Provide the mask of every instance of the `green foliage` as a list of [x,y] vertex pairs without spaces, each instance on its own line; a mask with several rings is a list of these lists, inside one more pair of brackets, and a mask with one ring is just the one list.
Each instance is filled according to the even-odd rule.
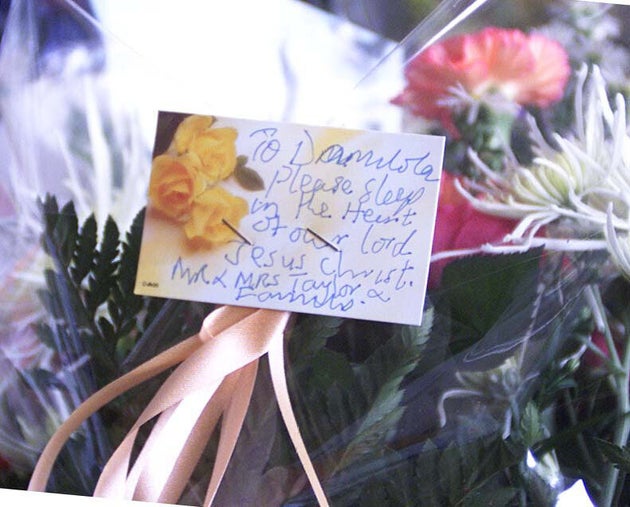
[[524,253],[493,256],[475,256],[456,260],[445,267],[440,290],[435,296],[435,304],[437,313],[448,322],[451,329],[451,351],[455,353],[468,347],[482,338],[496,323],[510,306],[513,315],[529,306],[535,298],[536,283],[541,253],[540,249],[533,249]]
[[607,441],[598,438],[594,440],[602,453],[607,459],[610,462],[617,468],[626,473],[630,473],[630,445],[622,446],[615,445]]
[[[48,387],[60,388],[77,403],[124,373],[132,356],[135,361],[144,360],[160,350],[196,332],[210,307],[206,305],[135,296],[133,292],[140,247],[144,212],[138,214],[123,241],[115,221],[108,217],[99,238],[96,219],[91,215],[80,226],[73,204],[69,203],[60,208],[55,198],[48,195],[40,204],[44,226],[41,240],[44,251],[48,254],[52,267],[45,271],[45,288],[38,293],[49,317],[38,324],[38,335],[41,341],[56,351],[61,363],[61,374],[53,376],[44,371],[34,372],[34,378],[49,378]],[[89,494],[100,469],[123,433],[131,425],[154,388],[148,387],[115,401],[86,423],[85,431],[78,434],[66,447],[60,457],[51,483],[54,490],[70,493]]]
[[544,438],[545,434],[541,417],[541,415],[537,407],[533,402],[529,402],[526,406],[521,419],[519,427],[519,436],[524,446],[528,448],[532,448]]
[[[300,315],[289,339],[290,365],[288,371],[295,411],[308,447],[324,468],[335,477],[343,476],[354,468],[360,469],[393,454],[387,443],[395,431],[402,411],[402,383],[405,376],[417,366],[427,343],[432,323],[432,308],[425,310],[422,326],[382,325],[369,322],[318,316]],[[276,450],[276,460],[285,461],[292,459],[292,452],[285,441],[280,447],[286,449],[282,452]],[[355,488],[355,494],[360,494],[362,488]],[[393,489],[391,494],[400,494],[399,490]]]
[[356,366],[355,371],[369,404],[370,408],[361,422],[354,438],[350,441],[339,462],[338,469],[342,469],[366,456],[373,458],[374,453],[379,453],[386,450],[386,442],[394,433],[404,408],[402,403],[403,391],[401,387],[403,380],[416,366],[425,348],[432,325],[433,309],[427,309],[421,326],[397,326],[391,338],[373,352],[365,362]]
[[[471,257],[455,261],[444,269],[442,287],[432,294],[421,326],[407,326],[310,315],[294,316],[288,344],[288,381],[302,435],[321,476],[326,478],[326,490],[335,505],[459,506],[549,504],[554,494],[542,476],[524,463],[529,449],[541,460],[559,458],[566,474],[574,470],[597,488],[603,474],[596,465],[584,466],[603,456],[622,471],[630,471],[630,450],[587,435],[608,436],[616,415],[604,410],[610,405],[610,387],[602,378],[584,377],[576,347],[587,339],[592,329],[590,312],[564,312],[562,325],[536,337],[550,350],[548,362],[527,366],[540,375],[538,388],[519,391],[507,409],[513,417],[508,440],[485,421],[492,400],[483,400],[477,413],[444,428],[426,429],[403,440],[398,433],[406,407],[405,386],[477,347],[509,344],[514,329],[524,330],[536,320],[541,258],[540,250],[520,254]],[[140,297],[133,294],[144,213],[138,214],[124,240],[112,219],[103,224],[101,234],[92,215],[80,225],[71,202],[62,207],[50,196],[41,203],[45,227],[41,242],[51,261],[40,297],[50,317],[39,324],[39,339],[59,353],[63,376],[44,371],[33,372],[33,382],[63,391],[78,401],[164,348],[197,331],[210,306],[179,301]],[[255,476],[246,491],[252,500],[269,480],[284,494],[290,493],[279,479],[297,463],[294,450],[279,421],[275,405],[267,403],[271,386],[260,379],[268,373],[264,364],[229,477]],[[54,490],[86,494],[92,487],[98,471],[156,386],[149,386],[111,404],[85,426],[64,450],[52,484]],[[619,279],[610,282],[610,293],[603,298],[611,314],[624,324],[628,317],[627,304],[612,297],[627,290],[627,282]],[[233,503],[246,490],[232,487],[221,492],[226,503]],[[211,441],[204,466],[208,467],[215,449]],[[310,504],[310,497],[294,497],[295,505]],[[563,429],[552,434],[548,430],[555,425]],[[564,342],[554,345],[560,334]],[[530,370],[518,372],[525,378]]]
[[465,442],[452,441],[447,446],[430,439],[410,453],[403,450],[384,452],[380,459],[374,460],[353,475],[344,476],[345,484],[352,484],[361,478],[360,487],[346,488],[333,498],[334,505],[359,505],[367,507],[375,507],[383,505],[404,506],[440,507],[445,506],[512,505],[515,497],[522,492],[517,475],[513,475],[524,458],[524,448],[494,435]]
[[237,156],[237,164],[235,168],[234,175],[239,184],[246,190],[254,191],[265,190],[265,185],[264,181],[257,171],[247,166],[248,159],[244,156]]

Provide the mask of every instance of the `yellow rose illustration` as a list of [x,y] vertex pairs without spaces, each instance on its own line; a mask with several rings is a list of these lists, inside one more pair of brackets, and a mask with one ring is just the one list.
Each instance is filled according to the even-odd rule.
[[196,135],[211,127],[215,120],[213,116],[192,115],[185,118],[178,126],[173,139],[173,145],[178,154],[182,154],[189,149],[190,144]]
[[235,143],[237,136],[237,131],[233,128],[225,127],[227,128],[219,128],[207,129],[197,134],[190,143],[188,151],[195,154],[201,159],[202,165],[199,172],[212,184],[224,179],[231,175],[235,169],[237,161],[236,147]]
[[222,221],[225,220],[237,228],[241,219],[248,213],[249,209],[247,201],[233,194],[218,185],[205,191],[195,199],[189,219],[183,227],[187,238],[193,247],[211,247],[215,245],[226,243],[235,238],[235,233]]
[[157,156],[153,161],[149,191],[149,197],[153,207],[168,217],[178,220],[185,218],[189,215],[195,195],[202,189],[201,183],[195,170],[189,167],[178,158],[166,154]]

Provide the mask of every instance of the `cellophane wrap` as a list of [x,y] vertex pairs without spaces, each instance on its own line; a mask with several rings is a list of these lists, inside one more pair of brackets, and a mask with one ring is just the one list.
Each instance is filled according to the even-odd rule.
[[[172,52],[146,58],[105,27],[108,12],[100,3],[13,0],[6,13],[0,49],[0,121],[3,170],[0,182],[0,364],[0,487],[25,488],[41,451],[56,429],[89,395],[165,349],[196,333],[214,305],[136,296],[133,292],[157,109],[163,109],[447,136],[429,287],[421,327],[295,313],[285,336],[289,392],[302,436],[328,499],[334,505],[556,505],[573,487],[581,488],[583,500],[605,505],[628,503],[630,355],[630,143],[628,131],[629,7],[577,1],[474,1],[410,2],[400,15],[410,16],[413,4],[423,18],[399,45],[297,2],[241,3],[243,20],[226,17],[234,26],[230,42],[213,48],[203,44],[202,21],[212,14],[193,5],[170,6],[173,26],[164,28]],[[314,505],[316,501],[274,403],[267,363],[262,360],[244,427],[215,501],[216,505]],[[158,377],[107,405],[71,438],[54,467],[47,491],[91,496],[102,467],[161,383]],[[180,503],[200,505],[218,442],[212,437]],[[258,69],[255,22],[268,14],[267,38],[277,37],[273,64]],[[322,18],[326,58],[313,51],[299,22]],[[257,78],[282,94],[266,97]],[[232,74],[230,61],[246,72]]]

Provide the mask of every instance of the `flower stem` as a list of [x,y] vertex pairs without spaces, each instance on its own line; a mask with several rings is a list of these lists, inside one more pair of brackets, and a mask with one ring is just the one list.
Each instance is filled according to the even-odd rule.
[[[584,438],[584,436],[580,431],[576,436],[578,447],[583,459],[587,466],[590,474],[594,474],[596,470],[596,467],[592,459]],[[572,426],[576,426],[578,423],[578,418],[573,405],[573,401],[568,390],[564,390],[563,395],[565,406],[566,404],[569,419]]]
[[[630,419],[626,416],[630,410],[630,396],[628,391],[630,376],[630,335],[627,328],[625,345],[622,358],[617,352],[598,287],[590,286],[587,291],[595,319],[605,337],[613,367],[610,372],[613,377],[612,384],[614,388],[617,402],[616,410],[617,420],[615,427],[613,444],[622,447],[626,445],[630,431]],[[613,505],[618,485],[620,471],[610,463],[603,488],[600,505],[605,507]]]

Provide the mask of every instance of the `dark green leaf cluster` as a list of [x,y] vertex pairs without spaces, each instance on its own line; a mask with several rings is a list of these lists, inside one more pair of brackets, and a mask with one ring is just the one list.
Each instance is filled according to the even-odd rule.
[[[43,323],[40,334],[44,340],[55,348],[64,364],[71,364],[89,356],[93,377],[80,383],[91,391],[104,385],[119,373],[118,345],[131,335],[135,339],[140,329],[138,317],[144,306],[142,298],[135,296],[131,290],[135,271],[130,265],[137,260],[137,245],[131,241],[121,245],[119,229],[110,217],[103,227],[102,236],[98,242],[97,225],[93,215],[87,218],[80,228],[73,204],[69,203],[60,209],[55,198],[49,196],[41,204],[45,227],[42,237],[42,245],[52,262],[52,267],[46,270],[46,289],[39,294],[52,318],[49,323]],[[139,235],[143,216],[138,215],[128,238]]]
[[[363,473],[390,453],[388,443],[402,413],[403,381],[406,375],[415,368],[423,354],[431,327],[432,313],[430,307],[425,312],[422,326],[404,326],[326,317],[303,315],[298,316],[289,341],[290,364],[288,371],[292,397],[301,430],[312,456],[322,471],[322,475],[332,477],[326,488],[336,505],[343,498],[349,487],[358,495],[363,487],[369,487],[368,476]],[[284,439],[276,445],[276,460],[286,463],[295,459],[285,438]]]
[[[572,330],[579,331],[585,317],[570,311],[573,287],[567,287],[560,297],[552,291],[540,291],[541,263],[550,264],[537,249],[523,254],[487,257],[473,257],[454,262],[445,269],[441,289],[431,294],[434,310],[426,313],[425,328],[413,341],[424,352],[414,358],[415,365],[409,369],[401,361],[402,348],[392,346],[411,329],[398,327],[387,342],[385,328],[374,331],[383,341],[383,348],[375,347],[362,362],[366,366],[374,363],[367,376],[381,387],[372,391],[372,405],[347,437],[335,440],[343,449],[334,455],[337,465],[326,487],[336,505],[401,505],[552,505],[558,490],[549,481],[545,463],[554,459],[553,448],[545,448],[550,431],[548,414],[542,410],[552,405],[560,390],[571,385],[575,363],[554,361],[554,357],[566,357],[565,342],[570,340]],[[516,386],[511,403],[490,399],[491,393],[470,394],[455,405],[444,428],[438,428],[435,405],[440,392],[439,383],[447,381],[458,369],[458,364],[465,364],[470,374],[494,369],[524,345],[529,353],[521,365],[522,384]],[[398,368],[388,368],[389,360],[383,353],[390,345],[398,362]],[[510,415],[510,437],[506,438],[501,434],[507,411]],[[364,344],[372,343],[369,330],[364,336]],[[569,313],[565,321],[557,308]],[[353,402],[361,398],[361,394],[354,394]],[[383,376],[376,365],[383,365]]]
[[[114,220],[109,217],[100,232],[93,214],[80,225],[72,202],[60,208],[54,196],[47,196],[40,204],[44,226],[41,240],[43,249],[50,259],[50,267],[45,270],[45,288],[38,294],[49,316],[38,325],[39,338],[56,352],[60,363],[59,372],[52,376],[75,406],[95,391],[122,375],[125,371],[184,338],[197,332],[203,318],[210,310],[210,306],[192,303],[137,296],[133,293],[141,240],[144,211],[138,214],[124,240]],[[87,422],[85,432],[77,435],[60,456],[60,463],[52,479],[53,489],[65,492],[89,493],[100,470],[112,449],[137,416],[143,404],[155,389],[151,387],[141,389],[133,395],[117,400]]]
[[[421,326],[406,326],[311,315],[295,315],[289,337],[287,373],[292,400],[304,439],[334,505],[547,505],[556,494],[538,468],[527,465],[528,450],[538,463],[556,455],[565,475],[585,477],[595,490],[602,481],[597,465],[604,457],[625,473],[629,469],[628,448],[606,444],[615,416],[607,411],[612,393],[603,378],[584,377],[577,350],[592,332],[592,319],[580,294],[581,281],[548,274],[565,262],[554,263],[537,249],[522,254],[472,257],[453,262],[445,268],[441,288],[431,293]],[[41,242],[52,263],[45,273],[46,287],[40,295],[50,318],[40,324],[39,336],[60,355],[61,373],[33,372],[38,384],[64,390],[77,403],[119,375],[177,341],[197,331],[210,306],[135,296],[133,292],[141,238],[143,215],[138,216],[124,239],[111,218],[100,230],[93,216],[79,223],[72,203],[61,207],[49,196],[41,204],[45,227]],[[227,476],[256,475],[246,492],[254,500],[268,481],[275,482],[279,494],[290,494],[285,475],[296,466],[296,456],[273,404],[268,403],[271,387],[263,364],[242,438]],[[52,486],[64,492],[86,493],[113,446],[133,420],[152,389],[144,389],[102,411],[65,449]],[[465,388],[461,381],[495,370],[519,349],[528,351],[520,364],[522,385],[494,407],[491,390],[447,403],[447,425],[439,428],[435,408],[439,395],[447,388]],[[613,279],[603,297],[611,315],[628,325],[628,305],[614,296],[629,293],[627,283]],[[225,488],[221,494],[228,503],[245,491]],[[291,499],[291,505],[311,505],[313,498],[305,494]],[[210,466],[216,443],[210,442],[204,467]],[[509,439],[501,435],[505,420],[510,425]]]

